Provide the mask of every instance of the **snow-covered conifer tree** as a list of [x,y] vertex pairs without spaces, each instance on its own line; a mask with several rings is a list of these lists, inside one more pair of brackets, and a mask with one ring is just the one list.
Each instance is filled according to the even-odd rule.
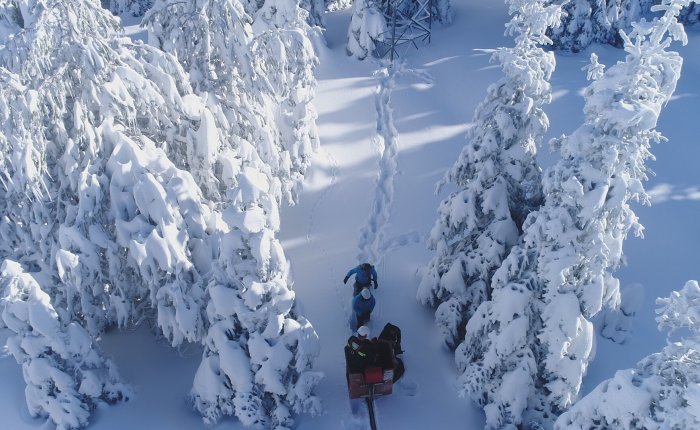
[[353,1],[351,0],[325,0],[325,7],[327,11],[331,11],[344,10],[352,7]]
[[124,13],[128,13],[136,17],[143,16],[148,9],[152,6],[154,0],[101,0],[103,6],[110,10],[114,15],[120,15]]
[[[303,22],[303,12],[294,1],[270,6],[260,12],[258,28],[262,40],[253,46],[252,20],[239,0],[182,2],[171,0],[158,0],[143,20],[149,26],[149,42],[176,56],[189,72],[193,89],[206,100],[206,106],[212,113],[211,120],[224,132],[219,138],[218,155],[207,161],[203,160],[193,173],[200,183],[218,184],[218,189],[210,189],[207,195],[216,199],[233,199],[224,195],[235,186],[235,174],[226,181],[212,180],[210,172],[212,167],[225,173],[241,170],[239,166],[229,164],[237,159],[265,172],[271,183],[270,192],[277,201],[295,202],[298,190],[312,154],[319,146],[315,125],[315,113],[310,103],[314,93],[313,67],[317,61],[308,38],[308,25]],[[289,68],[273,67],[288,56],[291,61],[283,64]],[[281,8],[273,14],[269,11],[275,7]],[[265,30],[279,27],[278,31]]]
[[[384,40],[385,34],[389,28],[384,15],[387,11],[388,3],[380,0],[353,0],[352,5],[352,16],[350,25],[348,29],[348,41],[346,47],[347,54],[361,60],[365,59],[368,55],[372,55],[375,48],[375,42]],[[454,18],[450,0],[434,0],[429,5],[432,18],[443,24],[450,24]],[[418,3],[414,2],[403,3],[407,9],[404,13],[411,15],[417,11]],[[344,4],[341,0],[336,4]]]
[[[168,161],[165,151],[185,169],[191,164],[186,148],[205,148],[207,137],[190,132],[197,129],[201,113],[191,112],[196,97],[185,103],[189,86],[177,62],[153,48],[119,39],[118,22],[94,1],[69,2],[55,0],[35,3],[36,7],[23,9],[11,44],[0,52],[0,65],[8,69],[0,109],[4,110],[2,178],[5,186],[0,231],[3,235],[2,256],[14,258],[32,272],[43,272],[39,285],[47,285],[54,307],[69,314],[68,320],[78,320],[94,336],[108,324],[124,324],[141,317],[146,297],[158,312],[158,323],[172,343],[179,344],[183,339],[196,340],[202,333],[203,286],[198,280],[190,254],[196,240],[204,240],[206,207],[179,208],[175,192],[182,203],[199,196],[191,176]],[[7,51],[26,53],[26,58],[19,58]]]
[[664,15],[651,24],[637,25],[629,38],[624,34],[626,58],[605,72],[594,56],[588,70],[593,83],[585,90],[585,123],[572,134],[552,141],[553,147],[560,150],[563,159],[546,172],[544,180],[545,205],[527,217],[524,236],[494,275],[492,298],[481,305],[467,325],[467,336],[456,352],[463,390],[485,408],[488,429],[516,426],[528,421],[550,422],[576,400],[591,356],[594,335],[590,319],[605,306],[616,307],[619,302],[619,282],[610,274],[621,262],[623,241],[630,230],[640,234],[642,229],[629,205],[631,201],[649,202],[642,184],[648,174],[644,160],[651,156],[650,144],[663,138],[654,128],[662,108],[672,95],[679,77],[682,60],[678,53],[666,51],[673,39],[686,41],[683,26],[676,21],[679,12],[690,0],[666,0],[658,8]]
[[[209,197],[222,212],[215,214],[219,247],[211,254],[216,258],[207,282],[206,319],[209,325],[203,339],[204,353],[189,396],[193,405],[209,424],[226,415],[234,415],[244,424],[280,429],[291,427],[295,413],[319,411],[320,405],[312,390],[321,375],[311,370],[312,360],[318,353],[317,338],[312,326],[296,311],[288,266],[283,250],[275,235],[279,228],[279,204],[284,199],[293,203],[312,151],[317,145],[313,111],[310,105],[315,82],[312,73],[315,58],[308,39],[302,11],[294,0],[266,3],[258,12],[256,22],[257,37],[253,36],[249,17],[238,0],[184,3],[173,1],[157,2],[147,16],[151,40],[178,57],[190,72],[193,87],[206,101],[207,109],[212,112],[211,129],[216,141],[202,167],[202,177],[222,171],[220,187],[210,191]],[[284,59],[283,67],[271,67]]]
[[432,4],[432,8],[431,12],[433,17],[439,22],[443,24],[449,24],[452,22],[454,13],[453,12],[451,4],[451,0],[435,0]]
[[354,0],[353,4],[351,22],[348,29],[348,39],[346,47],[347,54],[361,60],[373,55],[376,40],[382,40],[384,34],[387,30],[387,24],[385,19],[375,0]]
[[[325,18],[324,14],[326,9],[324,0],[298,0],[296,4],[306,11],[305,17],[308,25],[323,27],[325,26]],[[241,0],[241,2],[245,11],[249,16],[254,17],[257,13],[263,7],[267,0]]]
[[[250,45],[252,39],[251,20],[239,0],[213,1],[209,0],[186,2],[167,0],[157,0],[144,18],[144,24],[149,28],[149,43],[176,57],[188,73],[190,82],[195,92],[202,95],[208,109],[211,113],[207,120],[212,142],[211,153],[202,153],[189,169],[203,187],[207,197],[214,199],[225,199],[227,193],[235,192],[237,175],[243,165],[249,163],[265,168],[259,154],[275,153],[273,139],[259,107],[258,95],[253,91],[254,83]],[[223,181],[212,177],[214,170],[222,171]],[[275,188],[280,189],[280,184],[276,182]],[[278,191],[276,197],[281,198]]]
[[67,320],[53,308],[50,297],[40,286],[34,277],[23,269],[16,261],[4,260],[0,267],[0,296],[2,300],[0,319],[15,334],[7,340],[7,348],[21,366],[26,384],[25,395],[29,413],[36,417],[47,417],[60,429],[76,429],[86,427],[91,412],[101,401],[112,403],[129,397],[131,392],[121,381],[112,362],[102,356],[90,335],[80,324]]
[[[213,89],[196,88],[203,96],[194,95],[187,75],[174,57],[148,45],[134,44],[120,37],[118,22],[94,0],[40,0],[21,5],[6,2],[0,6],[0,19],[12,35],[0,51],[0,258],[15,260],[32,280],[31,295],[6,290],[6,301],[40,301],[52,319],[56,340],[38,339],[75,352],[91,345],[80,337],[87,333],[94,337],[111,324],[125,325],[144,318],[153,318],[173,346],[186,341],[208,342],[215,322],[213,286],[232,284],[243,294],[242,279],[252,279],[268,291],[252,288],[260,301],[271,300],[262,309],[249,300],[248,304],[264,316],[244,327],[261,331],[280,359],[268,361],[259,342],[248,371],[260,372],[249,393],[260,405],[264,422],[289,424],[295,412],[318,410],[318,400],[311,392],[320,374],[308,370],[318,349],[312,326],[294,311],[286,260],[273,234],[279,227],[278,203],[281,186],[254,147],[232,131],[244,109],[223,109]],[[83,426],[88,412],[98,400],[117,400],[116,375],[95,348],[85,364],[72,354],[55,359],[67,394],[81,385],[81,369],[97,374],[76,391],[87,396],[80,404],[68,399],[64,409],[35,410],[62,426],[67,412],[79,420],[65,427]],[[39,321],[25,320],[25,325],[13,324],[11,312],[3,321],[22,341],[28,331],[40,331]],[[56,393],[50,389],[32,391],[32,404],[50,404]],[[225,266],[231,257],[245,259],[254,270]],[[231,379],[219,373],[216,379],[209,379],[204,388],[213,389]],[[24,365],[37,356],[19,350],[15,357]],[[282,348],[287,352],[289,366],[268,367],[283,360]],[[246,331],[241,338],[243,348],[254,333]],[[105,394],[99,390],[99,382],[104,380]],[[18,303],[13,309],[31,306]]]
[[[111,324],[125,325],[155,311],[158,324],[173,344],[195,339],[203,334],[203,289],[190,258],[198,239],[204,238],[204,217],[207,207],[187,207],[190,195],[198,192],[190,175],[168,162],[161,147],[198,146],[196,136],[183,133],[197,126],[182,98],[188,90],[183,71],[174,60],[155,49],[119,39],[117,21],[95,1],[35,1],[2,17],[15,24],[13,36],[0,52],[0,117],[3,123],[0,131],[2,194],[0,225],[0,257],[18,260],[45,293],[62,321],[59,328],[80,324],[94,337]],[[173,136],[185,136],[181,145],[171,141]],[[187,166],[187,157],[172,157]]]
[[299,0],[298,5],[301,9],[307,11],[304,15],[306,22],[311,26],[325,27],[325,12],[326,8],[324,0]]
[[317,115],[311,102],[314,98],[316,82],[314,75],[314,69],[318,62],[308,35],[309,28],[305,20],[306,11],[298,6],[297,0],[267,0],[256,16],[253,25],[255,36],[252,47],[257,82],[266,87],[263,99],[264,111],[271,117],[276,128],[274,135],[278,136],[280,149],[279,163],[277,174],[282,180],[282,191],[286,201],[292,203],[298,201],[298,194],[306,171],[310,164],[313,154],[319,147],[318,133],[315,122]]
[[544,1],[510,2],[510,12],[513,16],[507,32],[515,36],[515,48],[500,48],[492,58],[499,62],[506,76],[489,87],[487,97],[477,108],[467,143],[454,166],[448,171],[444,180],[455,184],[459,189],[442,202],[439,209],[439,217],[431,233],[430,247],[435,250],[435,255],[424,272],[417,294],[419,302],[437,307],[436,320],[447,345],[453,348],[463,339],[466,322],[482,302],[490,299],[491,277],[518,239],[526,216],[542,203],[541,175],[535,159],[537,145],[548,127],[548,120],[542,108],[551,98],[551,88],[548,81],[555,67],[554,54],[545,52],[540,46],[549,42],[544,33],[551,26],[556,24],[560,13],[558,6],[546,6]]
[[[208,289],[210,299],[207,308],[208,319],[211,324],[204,342],[205,350],[191,390],[191,399],[195,408],[204,416],[205,422],[214,424],[222,415],[235,415],[244,425],[256,425],[277,429],[284,429],[292,426],[294,414],[304,412],[319,413],[320,402],[311,391],[322,375],[311,370],[312,360],[318,353],[318,340],[312,326],[294,308],[294,294],[289,288],[288,266],[282,249],[260,208],[254,207],[244,213],[231,209],[224,214],[224,219],[235,228],[222,236],[221,256]],[[257,186],[264,186],[264,177],[259,176]]]
[[603,382],[556,420],[554,428],[558,430],[598,430],[616,428],[635,430],[687,429],[700,428],[700,287],[696,281],[688,281],[681,291],[674,291],[668,298],[656,300],[661,307],[657,310],[659,329],[669,329],[669,336],[674,330],[685,329],[691,334],[678,342],[669,342],[660,352],[647,356],[638,363],[637,368],[617,371],[613,378]]
[[556,48],[576,52],[580,51],[595,42],[622,46],[623,42],[619,34],[620,29],[627,32],[631,31],[631,24],[639,20],[649,12],[654,0],[571,0],[563,5],[566,15],[558,27],[552,28],[550,35]]

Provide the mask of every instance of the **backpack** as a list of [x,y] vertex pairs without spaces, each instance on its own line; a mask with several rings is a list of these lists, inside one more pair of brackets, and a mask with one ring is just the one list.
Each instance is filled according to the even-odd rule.
[[393,347],[394,351],[394,355],[398,355],[404,352],[401,347],[401,332],[400,328],[390,323],[387,323],[382,330],[378,338],[388,341]]

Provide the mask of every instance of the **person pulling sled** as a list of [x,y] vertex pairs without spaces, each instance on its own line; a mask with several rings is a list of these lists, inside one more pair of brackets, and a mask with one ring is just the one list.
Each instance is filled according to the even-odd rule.
[[343,281],[346,285],[350,277],[354,275],[355,277],[353,297],[357,296],[363,288],[369,288],[372,284],[375,289],[378,288],[377,273],[374,267],[369,263],[363,263],[351,269],[346,275]]

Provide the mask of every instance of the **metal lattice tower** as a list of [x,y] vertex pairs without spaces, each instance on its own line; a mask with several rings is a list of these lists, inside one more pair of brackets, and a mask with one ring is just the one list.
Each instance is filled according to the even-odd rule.
[[402,48],[404,53],[411,45],[418,49],[418,42],[423,44],[430,43],[432,23],[433,0],[378,0],[377,5],[382,13],[387,24],[387,30],[375,40],[375,57],[384,58],[389,55],[392,62],[399,54],[398,50]]

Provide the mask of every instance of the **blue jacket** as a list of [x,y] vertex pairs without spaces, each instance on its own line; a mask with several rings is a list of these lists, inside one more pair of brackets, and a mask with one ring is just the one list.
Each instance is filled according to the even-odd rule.
[[348,278],[354,274],[355,276],[355,282],[362,285],[366,286],[370,286],[371,281],[377,282],[377,273],[373,265],[371,268],[369,279],[367,272],[362,269],[362,265],[358,265],[347,273],[346,278]]
[[353,298],[352,303],[353,310],[357,316],[364,313],[371,313],[375,306],[376,302],[374,296],[372,296],[368,299],[364,299],[361,294],[359,294]]

